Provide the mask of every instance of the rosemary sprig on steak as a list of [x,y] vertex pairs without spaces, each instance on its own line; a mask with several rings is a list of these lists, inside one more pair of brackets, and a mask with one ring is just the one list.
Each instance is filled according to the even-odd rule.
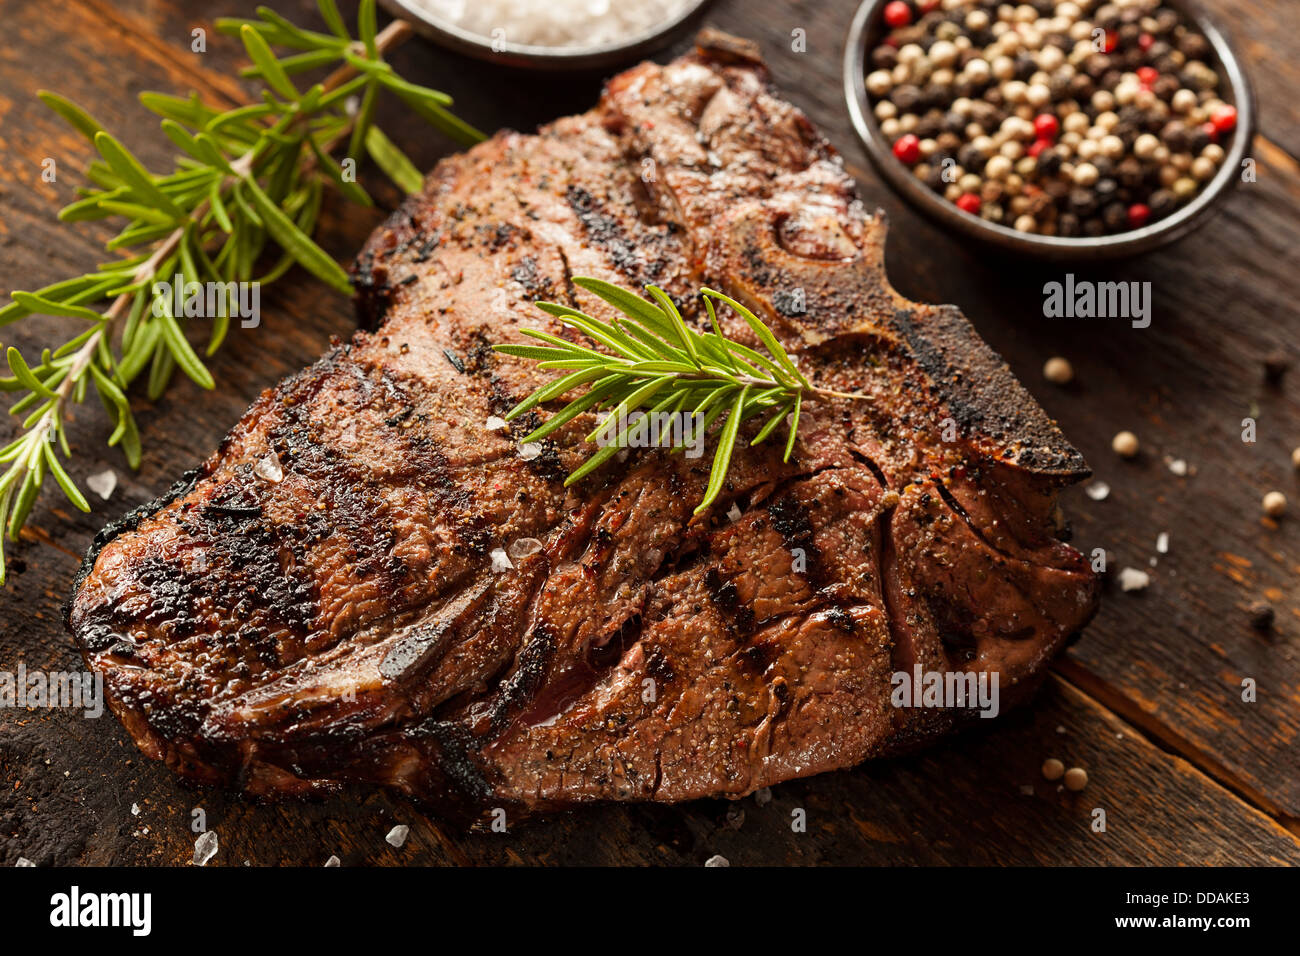
[[[104,263],[92,272],[29,292],[12,292],[12,303],[0,310],[0,327],[39,313],[83,320],[76,336],[29,364],[15,347],[6,350],[11,377],[0,378],[0,391],[23,393],[9,411],[22,417],[21,433],[0,451],[0,586],[5,580],[3,534],[15,541],[47,476],[52,474],[71,503],[85,512],[90,507],[59,459],[71,457],[64,430],[70,404],[83,402],[92,384],[113,423],[108,445],[121,447],[131,468],[139,467],[142,447],[127,395],[136,380],[146,378],[148,399],[155,400],[167,389],[177,367],[203,388],[214,388],[213,377],[186,337],[186,315],[175,314],[172,279],[235,290],[238,283],[266,284],[282,276],[295,262],[343,293],[352,291],[345,271],[312,240],[326,182],[357,203],[373,205],[355,177],[355,166],[367,153],[405,193],[418,192],[423,179],[413,164],[372,121],[378,92],[392,92],[425,120],[464,144],[484,137],[448,111],[449,96],[402,80],[382,56],[410,34],[402,20],[377,33],[374,0],[361,2],[356,40],[348,32],[333,0],[317,0],[328,34],[300,28],[263,6],[256,20],[218,20],[218,30],[240,36],[253,65],[242,72],[265,84],[261,102],[222,112],[203,105],[196,94],[183,98],[154,93],[141,93],[141,104],[162,117],[162,130],[182,152],[170,174],[154,174],[82,109],[53,93],[41,92],[42,100],[94,144],[101,157],[85,170],[92,185],[58,215],[67,223],[121,217],[127,224],[107,245],[108,251],[130,250],[133,254]],[[210,328],[205,354],[211,356],[223,342],[231,320],[227,298],[208,295]],[[330,66],[334,72],[302,91],[291,76]],[[255,272],[265,252],[280,253],[265,272]],[[347,152],[340,163],[330,154],[345,141]],[[272,46],[298,51],[277,59]]]
[[[645,287],[654,303],[606,281],[578,276],[572,281],[616,308],[624,317],[606,323],[567,305],[538,301],[537,306],[611,351],[606,353],[538,330],[524,329],[522,333],[548,343],[543,346],[505,344],[493,347],[501,353],[537,361],[541,369],[568,372],[532,393],[504,416],[508,422],[583,385],[587,389],[521,441],[537,442],[587,410],[609,412],[585,440],[593,443],[601,433],[616,435],[566,478],[566,486],[581,480],[626,447],[631,413],[703,416],[698,427],[706,433],[724,413],[728,414],[719,434],[708,485],[695,515],[710,507],[723,487],[741,423],[757,415],[767,418],[749,445],[764,442],[785,421],[787,428],[784,461],[791,457],[803,403],[810,395],[860,399],[865,396],[816,387],[800,371],[770,329],[753,312],[727,295],[707,287],[700,290],[713,332],[704,334],[688,326],[670,297],[655,285]],[[730,306],[751,328],[767,355],[724,336],[718,325],[715,302]]]

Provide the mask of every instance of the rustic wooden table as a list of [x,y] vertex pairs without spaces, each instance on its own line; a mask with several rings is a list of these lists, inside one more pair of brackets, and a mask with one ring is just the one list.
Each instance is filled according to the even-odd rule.
[[[359,789],[322,802],[255,805],[221,792],[189,789],[138,753],[114,719],[86,720],[69,711],[0,710],[0,865],[24,856],[40,864],[178,864],[192,856],[191,809],[202,807],[222,846],[212,865],[319,864],[335,853],[345,864],[462,863],[698,864],[718,852],[735,864],[1207,864],[1300,863],[1300,514],[1275,522],[1261,517],[1260,496],[1278,488],[1300,503],[1290,450],[1300,444],[1300,370],[1277,386],[1265,383],[1262,359],[1279,348],[1295,354],[1300,326],[1300,6],[1292,0],[1212,0],[1250,70],[1261,106],[1256,182],[1242,185],[1208,227],[1169,250],[1131,261],[1072,270],[1082,278],[1151,281],[1154,321],[1141,331],[1116,321],[1044,320],[1041,287],[1067,270],[992,258],[942,233],[905,207],[867,169],[842,101],[839,63],[854,0],[717,0],[705,22],[760,41],[777,83],[841,149],[865,199],[890,213],[889,273],[903,295],[959,305],[1047,407],[1113,490],[1102,502],[1073,489],[1064,500],[1080,548],[1106,547],[1116,563],[1149,570],[1150,588],[1129,594],[1110,584],[1098,619],[1060,661],[1032,706],[920,755],[782,785],[770,800],[602,808],[535,821],[505,835],[464,833],[383,792]],[[234,77],[239,45],[211,31],[214,16],[251,12],[251,1],[0,0],[0,288],[33,288],[98,262],[104,231],[57,224],[53,212],[72,197],[89,148],[35,100],[38,88],[52,88],[83,104],[157,169],[166,168],[172,147],[134,97],[142,90],[195,90],[216,105],[245,101],[251,91]],[[147,451],[137,474],[106,446],[98,408],[79,410],[71,431],[76,479],[113,467],[122,482],[111,499],[84,516],[47,492],[12,555],[14,576],[0,597],[0,670],[77,668],[59,610],[81,555],[96,530],[125,509],[151,498],[210,451],[259,390],[317,357],[331,334],[347,335],[354,325],[350,304],[306,277],[267,290],[261,328],[235,331],[212,367],[223,387],[209,395],[181,380],[158,406],[137,403]],[[538,76],[491,68],[413,40],[394,56],[404,74],[456,95],[458,111],[484,129],[529,127],[594,103],[601,76]],[[346,260],[384,214],[331,204],[322,228],[329,251]],[[393,115],[387,125],[425,168],[452,147]],[[1038,766],[1050,755],[1087,768],[1091,783],[1078,795],[1042,780]],[[68,321],[48,318],[3,333],[30,355]],[[1042,363],[1058,353],[1074,362],[1077,383],[1063,390],[1043,382]],[[1140,434],[1144,451],[1129,463],[1110,452],[1110,438],[1121,428]],[[1278,611],[1272,631],[1253,630],[1246,608],[1265,599]],[[275,7],[303,22],[315,18],[312,0],[278,0]],[[409,842],[396,850],[382,839],[396,822],[412,826]],[[207,52],[191,52],[191,30],[208,27]],[[45,156],[63,171],[52,185],[39,177]],[[1258,421],[1258,441],[1240,440],[1246,416]],[[807,811],[807,832],[791,832],[794,809]],[[1169,532],[1169,551],[1151,565],[1160,532]],[[1106,810],[1106,832],[1091,829],[1095,807]],[[1190,474],[1173,475],[1166,458],[1185,459]],[[1243,679],[1257,683],[1257,700],[1242,701]],[[806,52],[791,50],[795,29],[805,30]]]

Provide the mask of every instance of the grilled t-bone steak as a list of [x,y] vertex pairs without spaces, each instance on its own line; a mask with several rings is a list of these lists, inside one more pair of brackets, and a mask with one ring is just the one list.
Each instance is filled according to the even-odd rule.
[[[259,794],[320,792],[350,781],[373,781],[473,817],[500,806],[532,811],[597,800],[677,800],[747,792],[933,740],[970,710],[891,706],[894,672],[997,672],[1003,708],[1023,696],[1057,649],[1093,615],[1098,588],[1084,559],[1054,536],[1056,491],[1088,474],[1083,460],[954,307],[913,304],[892,291],[882,270],[883,220],[862,207],[837,156],[800,112],[775,94],[751,45],[706,33],[695,52],[665,66],[643,64],[612,79],[596,109],[526,135],[506,132],[438,165],[424,188],[375,233],[353,267],[365,330],[259,398],[200,469],[96,538],[69,609],[69,624],[90,666],[104,675],[111,706],[143,751],[187,777]],[[566,491],[562,479],[590,454],[590,415],[557,433],[536,456],[521,453],[519,439],[545,417],[486,427],[545,380],[533,363],[492,352],[528,326],[574,337],[531,303],[548,298],[609,318],[609,307],[569,281],[574,274],[666,289],[697,324],[701,284],[729,292],[764,318],[814,383],[871,398],[808,403],[789,465],[777,440],[750,449],[743,437],[718,504],[696,518],[711,459],[636,450]],[[723,333],[758,347],[747,326],[728,312]]]

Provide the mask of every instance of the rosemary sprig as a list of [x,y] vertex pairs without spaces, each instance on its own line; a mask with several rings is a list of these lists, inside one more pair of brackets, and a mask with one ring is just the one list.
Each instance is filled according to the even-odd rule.
[[[581,480],[626,446],[632,412],[703,415],[700,427],[707,432],[725,412],[727,416],[719,434],[707,487],[695,515],[709,509],[722,490],[742,422],[759,415],[768,416],[749,444],[756,445],[768,439],[783,421],[788,425],[783,460],[790,460],[804,402],[813,397],[863,399],[867,397],[814,386],[800,371],[770,329],[746,307],[715,289],[703,288],[701,294],[713,332],[701,333],[686,323],[670,297],[654,285],[646,287],[654,303],[601,279],[575,276],[573,282],[611,305],[623,315],[606,323],[566,305],[538,301],[537,306],[608,350],[602,351],[537,330],[521,330],[547,345],[502,344],[493,347],[501,353],[538,362],[538,368],[568,373],[534,391],[505,415],[508,422],[579,387],[587,389],[520,442],[537,442],[586,411],[608,411],[599,425],[584,438],[591,443],[623,421],[615,437],[568,476],[566,486]],[[746,323],[767,352],[759,352],[722,335],[714,303],[729,305]]]
[[[300,28],[263,6],[255,20],[219,20],[219,31],[239,36],[253,65],[242,72],[264,83],[261,102],[224,111],[209,108],[193,93],[184,98],[154,93],[140,94],[142,105],[161,117],[162,132],[182,151],[171,173],[155,175],[80,107],[50,92],[39,93],[43,101],[95,145],[100,157],[85,170],[91,184],[58,217],[68,223],[122,216],[127,224],[107,245],[108,251],[129,250],[134,254],[101,264],[95,271],[29,292],[16,291],[0,313],[0,327],[37,314],[73,317],[87,324],[77,335],[30,365],[16,348],[6,350],[11,377],[0,378],[0,391],[22,393],[9,411],[22,417],[21,434],[0,451],[0,586],[5,580],[3,534],[15,541],[48,475],[52,475],[73,506],[88,512],[90,506],[58,458],[71,458],[64,427],[69,405],[83,403],[92,384],[114,425],[107,444],[121,447],[131,468],[139,467],[142,446],[126,392],[142,376],[151,401],[163,394],[178,368],[203,388],[214,388],[213,376],[187,340],[181,316],[171,307],[169,283],[175,274],[187,282],[270,283],[296,263],[341,292],[351,291],[346,272],[312,240],[327,182],[353,201],[372,206],[371,198],[355,180],[354,167],[367,154],[404,192],[418,192],[423,180],[413,164],[372,121],[378,92],[390,91],[431,124],[464,144],[482,139],[482,134],[449,112],[450,97],[400,78],[382,55],[411,33],[402,20],[377,33],[375,0],[361,0],[356,39],[349,34],[333,0],[317,0],[328,34]],[[212,319],[205,354],[211,357],[226,337],[231,317],[223,306]],[[292,76],[335,66],[324,80],[300,91]],[[260,276],[255,271],[265,252],[278,247],[276,262]],[[330,154],[346,140],[348,153],[341,164]],[[277,58],[271,47],[300,51]]]

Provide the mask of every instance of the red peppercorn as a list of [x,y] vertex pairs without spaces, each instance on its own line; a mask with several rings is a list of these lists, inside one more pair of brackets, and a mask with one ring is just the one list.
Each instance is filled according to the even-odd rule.
[[910,166],[919,161],[921,153],[919,138],[912,134],[904,134],[897,139],[893,145],[893,154],[901,161]]
[[1136,69],[1136,74],[1143,87],[1149,89],[1159,77],[1159,71],[1150,66],[1143,66]]
[[957,199],[955,203],[960,210],[976,216],[979,212],[981,207],[981,201],[978,195],[971,193],[964,193]]
[[1055,115],[1047,113],[1037,115],[1033,122],[1037,137],[1042,140],[1054,140],[1059,133],[1059,121]]
[[1052,147],[1053,143],[1049,140],[1040,138],[1034,141],[1026,150],[1026,154],[1033,158],[1037,158],[1043,151]]
[[1201,125],[1200,129],[1208,136],[1211,142],[1217,143],[1220,137],[1218,127],[1211,121],[1207,121]]
[[939,8],[943,0],[917,0],[916,5],[920,12],[927,13]]
[[912,22],[912,13],[910,8],[904,0],[893,0],[885,6],[883,14],[885,22],[891,27],[896,28],[907,26]]
[[1237,111],[1233,106],[1225,104],[1216,109],[1210,119],[1210,123],[1218,133],[1224,134],[1230,132],[1235,128],[1237,120]]
[[1141,228],[1148,221],[1151,211],[1147,205],[1140,203],[1135,203],[1128,208],[1127,215],[1128,223],[1130,228],[1135,229]]
[[1139,48],[1143,51],[1148,51],[1155,41],[1154,36],[1148,33],[1143,33],[1139,35],[1138,44]]

